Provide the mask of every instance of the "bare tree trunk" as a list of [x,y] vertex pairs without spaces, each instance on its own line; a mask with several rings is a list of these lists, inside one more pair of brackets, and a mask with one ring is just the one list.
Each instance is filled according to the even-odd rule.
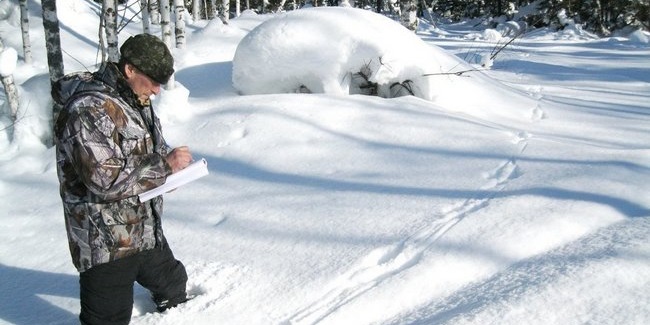
[[17,87],[15,86],[13,74],[5,76],[1,76],[3,86],[4,86],[6,96],[10,109],[11,119],[12,123],[15,123],[17,118],[17,113],[19,105],[19,99]]
[[[171,19],[171,9],[169,1],[165,0],[161,2],[160,11],[161,21],[160,21],[162,36],[162,40],[167,46],[171,52],[172,46],[172,42]],[[170,79],[164,87],[169,90],[174,89],[175,79],[173,74]]]
[[417,16],[417,6],[415,0],[399,0],[400,4],[400,13],[401,11],[400,18],[401,24],[408,29],[414,31],[416,30],[418,25]]
[[[118,40],[117,29],[117,5],[116,0],[103,0],[102,17],[104,24],[104,32],[106,36],[107,51],[108,57],[108,61],[113,62],[118,62],[119,58]],[[101,34],[101,28],[100,31],[100,40],[102,39]]]
[[218,16],[217,11],[217,9],[216,0],[210,0],[210,5],[211,3],[209,15],[207,13],[208,19],[211,19]]
[[[54,83],[64,75],[64,66],[61,47],[59,23],[56,10],[56,0],[41,0],[42,12],[48,63],[51,90],[54,87]],[[54,121],[58,118],[60,108],[59,105],[53,105],[52,118],[52,122],[50,122],[50,129],[52,129]]]
[[230,2],[229,0],[221,0],[221,4],[219,7],[219,18],[221,19],[224,24],[228,24],[229,20]]
[[[151,23],[155,25],[160,24],[162,19],[161,15],[161,11],[160,4],[159,0],[149,0],[149,9],[150,19]],[[162,1],[165,2],[167,1]]]
[[30,64],[32,63],[31,46],[30,38],[29,33],[29,20],[27,4],[27,0],[20,0],[21,20],[21,26],[23,46],[23,54],[25,63]]
[[235,0],[235,13],[236,17],[239,17],[241,14],[241,4],[240,0]]
[[[49,73],[51,85],[64,75],[64,67],[61,48],[59,23],[56,10],[56,0],[41,0],[42,7],[43,23],[44,28],[47,53],[47,57],[49,69]],[[54,112],[56,116],[59,112]]]
[[161,23],[161,34],[162,32],[161,38],[164,43],[170,48],[172,48],[172,42],[171,19],[171,9],[170,5],[168,1],[163,1],[160,8],[161,20],[160,25]]
[[184,0],[174,0],[175,24],[175,28],[176,48],[182,49],[185,48],[186,43],[185,32],[185,13]]
[[9,105],[10,111],[10,116],[12,123],[16,123],[19,104],[19,100],[18,91],[14,81],[13,75],[9,75],[5,76],[1,76],[1,81],[3,85],[5,90],[5,94]]
[[199,20],[200,20],[201,16],[200,14],[201,12],[201,0],[193,0],[192,3],[192,15],[193,19],[195,22]]
[[149,6],[149,0],[140,0],[141,10],[142,21],[143,29],[143,33],[150,33],[150,26],[151,20]]

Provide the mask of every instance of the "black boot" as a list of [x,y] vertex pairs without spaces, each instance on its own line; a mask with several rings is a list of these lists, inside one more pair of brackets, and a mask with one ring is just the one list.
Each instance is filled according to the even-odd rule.
[[163,312],[167,310],[168,309],[173,308],[179,305],[180,304],[184,303],[191,299],[191,297],[186,294],[182,295],[172,299],[158,299],[154,297],[153,299],[156,304],[158,312]]

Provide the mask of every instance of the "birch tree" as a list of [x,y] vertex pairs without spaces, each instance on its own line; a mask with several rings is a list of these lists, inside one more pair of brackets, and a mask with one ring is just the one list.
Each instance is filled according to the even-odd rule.
[[200,20],[201,16],[201,5],[202,1],[200,0],[193,0],[192,3],[192,17],[194,21],[196,21]]
[[[118,40],[117,23],[117,5],[116,0],[103,0],[102,15],[102,19],[106,38],[108,61],[113,62],[118,62],[119,58]],[[101,27],[99,33],[100,44],[104,45]],[[103,53],[101,58],[104,58]]]
[[[159,0],[148,0],[148,7],[150,16],[150,20],[152,24],[156,25],[161,23],[162,18],[161,15],[161,11],[160,4]],[[166,0],[162,2],[168,2],[168,0]]]
[[417,5],[415,0],[399,0],[400,6],[400,21],[403,26],[410,30],[415,31],[418,25],[417,14]]
[[230,0],[221,0],[221,4],[219,6],[218,14],[220,19],[221,19],[224,24],[228,24],[229,20],[230,4]]
[[186,43],[185,30],[185,11],[184,0],[174,0],[175,25],[174,31],[175,29],[176,48],[182,49],[185,48]]
[[210,6],[209,11],[209,13],[207,8],[206,7],[207,17],[208,15],[208,20],[213,18],[216,17],[217,17],[217,6],[216,1],[218,0],[209,0]]
[[[59,23],[56,10],[56,0],[41,0],[43,21],[43,27],[44,27],[49,73],[51,85],[53,85],[55,81],[62,77],[64,73],[64,67],[61,48]],[[53,112],[56,116],[59,112]]]
[[151,22],[149,6],[149,0],[140,0],[141,11],[142,25],[143,29],[143,33],[150,33],[150,22]]
[[24,62],[28,64],[32,64],[31,45],[29,31],[29,18],[28,13],[27,0],[19,0],[20,7],[21,21],[21,26],[23,46],[23,52]]
[[[160,21],[162,37],[162,40],[171,51],[172,47],[172,42],[171,19],[171,9],[169,1],[165,0],[160,3],[160,15],[161,21]],[[175,79],[173,74],[170,79],[164,87],[169,90],[174,89]]]
[[161,27],[161,39],[171,50],[172,46],[172,42],[171,19],[171,9],[170,5],[168,1],[163,1],[160,8],[161,19],[160,23]]

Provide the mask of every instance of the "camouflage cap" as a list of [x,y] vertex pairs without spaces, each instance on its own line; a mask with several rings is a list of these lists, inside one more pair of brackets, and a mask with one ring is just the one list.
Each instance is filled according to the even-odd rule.
[[167,46],[157,37],[150,34],[143,33],[128,38],[120,47],[120,51],[122,58],[155,81],[161,84],[167,83],[174,72],[173,65],[173,58]]

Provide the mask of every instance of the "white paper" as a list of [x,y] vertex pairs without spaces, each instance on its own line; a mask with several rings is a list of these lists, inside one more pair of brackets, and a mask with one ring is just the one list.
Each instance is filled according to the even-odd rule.
[[144,202],[175,189],[179,187],[209,174],[207,167],[207,162],[204,158],[191,164],[185,168],[175,173],[168,176],[164,184],[139,195],[140,202]]

